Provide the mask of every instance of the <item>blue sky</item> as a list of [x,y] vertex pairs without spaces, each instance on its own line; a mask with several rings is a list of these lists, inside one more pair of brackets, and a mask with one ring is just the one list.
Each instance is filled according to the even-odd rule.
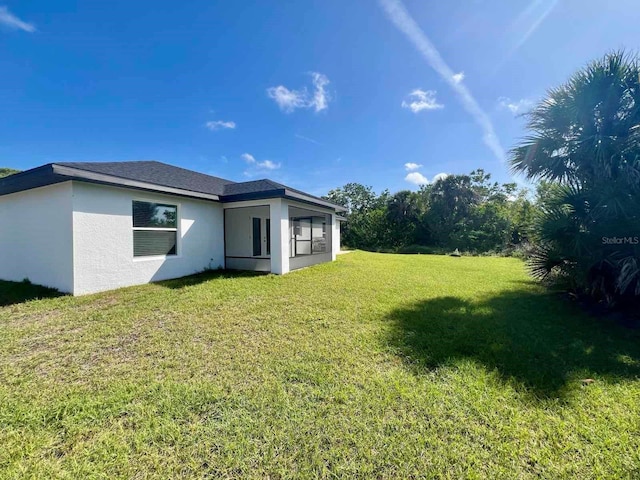
[[55,161],[157,160],[239,181],[268,177],[319,195],[351,181],[393,191],[413,187],[442,173],[466,173],[480,166],[502,181],[512,180],[502,156],[524,133],[521,114],[549,88],[562,82],[575,70],[611,49],[638,49],[638,0],[462,0],[456,1],[404,0],[188,1],[184,2],[31,0],[0,2],[0,165],[24,169]]

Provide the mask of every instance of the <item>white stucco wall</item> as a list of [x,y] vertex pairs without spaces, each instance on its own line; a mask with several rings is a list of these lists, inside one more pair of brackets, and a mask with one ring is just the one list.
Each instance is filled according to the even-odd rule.
[[[237,269],[263,271],[269,271],[280,274],[296,269],[334,260],[339,249],[339,227],[335,218],[335,214],[329,209],[309,205],[301,202],[279,199],[247,201],[224,204],[225,211],[226,247],[226,267],[230,269]],[[304,217],[307,216],[325,216],[327,223],[327,253],[295,257],[290,256],[291,249],[290,240],[292,235],[290,217]],[[253,248],[252,227],[252,217],[258,217],[262,219],[262,234],[266,233],[264,219],[271,218],[272,240],[270,259],[260,258],[240,258],[244,257],[252,257]],[[276,245],[276,237],[285,239],[279,249]],[[263,252],[267,250],[263,244]],[[274,219],[279,216],[279,221]]]
[[[28,278],[32,282],[78,295],[184,276],[199,272],[206,268],[217,268],[225,265],[223,205],[219,203],[78,182],[67,182],[0,197],[0,279],[18,281]],[[339,246],[339,225],[334,216],[329,243],[330,253],[289,259],[289,206],[294,214],[300,209],[317,211],[329,214],[328,210],[279,199],[271,199],[263,202],[252,201],[226,205],[233,219],[236,206],[253,207],[236,211],[246,220],[240,229],[233,229],[227,244],[227,255],[251,256],[252,250],[251,216],[272,219],[272,259],[227,260],[227,267],[286,273],[290,270],[334,259]],[[178,255],[174,257],[133,258],[132,203],[133,199],[177,204],[179,211]],[[281,238],[285,239],[279,249],[275,242]],[[273,222],[278,215],[282,222]]]
[[[267,257],[266,250],[266,219],[270,217],[270,209],[268,203],[267,205],[235,208],[226,208],[225,217],[226,241],[226,257],[253,257],[253,227],[252,218],[261,218],[261,233],[262,257]],[[227,268],[237,268],[231,267],[228,263]]]
[[[223,206],[218,203],[120,188],[73,182],[73,204],[74,284],[73,293],[78,295],[184,276],[196,273],[208,268],[217,268],[224,265]],[[132,203],[133,199],[154,202],[163,202],[178,205],[179,231],[177,256],[157,257],[133,257]]]
[[63,292],[73,292],[72,226],[72,182],[63,183],[8,195],[0,196],[0,279],[12,281],[21,281],[27,277],[33,283],[55,288]]

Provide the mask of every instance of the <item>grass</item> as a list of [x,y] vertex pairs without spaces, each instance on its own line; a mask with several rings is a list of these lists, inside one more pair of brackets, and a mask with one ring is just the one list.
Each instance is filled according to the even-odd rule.
[[18,283],[16,282],[9,282],[0,280],[0,307],[35,299],[57,297],[63,295],[56,290],[41,286],[32,284],[27,278],[23,281]]
[[[390,255],[356,252],[329,263],[283,276],[215,273],[78,298],[56,297],[17,303],[16,295],[0,309],[0,478],[172,478],[195,477],[293,478],[336,477],[385,478],[638,478],[640,474],[640,340],[637,333],[590,319],[560,298],[529,281],[521,262],[511,258]],[[1,283],[1,298],[16,285]],[[23,290],[25,299],[44,295]]]

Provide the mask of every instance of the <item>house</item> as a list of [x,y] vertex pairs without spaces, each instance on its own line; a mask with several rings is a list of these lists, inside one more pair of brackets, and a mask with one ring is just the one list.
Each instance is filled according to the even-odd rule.
[[0,179],[0,279],[18,281],[28,278],[32,282],[77,295],[185,276],[211,268],[241,269],[284,274],[292,270],[334,260],[340,248],[339,214],[343,208],[320,198],[269,180],[235,182],[154,161],[96,163],[53,163]]

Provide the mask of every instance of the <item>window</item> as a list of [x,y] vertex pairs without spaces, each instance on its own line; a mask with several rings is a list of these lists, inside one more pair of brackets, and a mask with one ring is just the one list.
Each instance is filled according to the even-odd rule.
[[312,253],[326,253],[327,249],[326,230],[326,222],[324,218],[320,217],[313,217],[312,222]]
[[253,217],[252,220],[252,226],[253,248],[253,256],[261,256],[262,247],[261,234],[261,218]]
[[326,217],[312,216],[314,217],[291,217],[290,220],[292,225],[291,252],[291,257],[323,253],[327,253],[327,222]]
[[266,254],[269,255],[271,254],[271,227],[270,220],[268,217],[266,220]]
[[177,255],[177,205],[172,205],[137,201],[133,201],[133,221],[134,257]]

